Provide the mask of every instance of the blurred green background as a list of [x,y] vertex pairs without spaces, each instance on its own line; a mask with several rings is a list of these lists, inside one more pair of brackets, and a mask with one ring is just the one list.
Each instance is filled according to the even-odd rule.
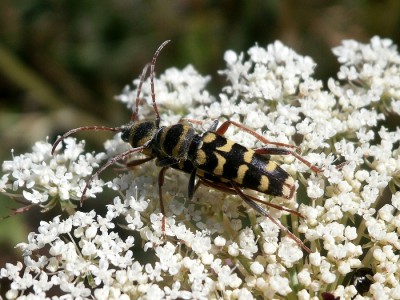
[[[192,63],[203,75],[210,74],[214,78],[209,88],[215,95],[223,84],[216,72],[224,67],[223,56],[225,50],[245,51],[256,43],[264,46],[278,39],[302,55],[309,55],[317,62],[316,77],[325,80],[338,72],[338,65],[330,49],[340,44],[343,39],[355,39],[366,43],[374,35],[390,38],[400,46],[400,0],[379,1],[277,0],[208,1],[204,0],[182,1],[156,1],[122,0],[106,1],[84,0],[0,0],[0,139],[2,143],[0,150],[0,161],[12,159],[10,149],[15,149],[15,156],[30,150],[34,142],[49,137],[52,142],[57,135],[75,127],[97,124],[117,126],[128,122],[130,114],[123,105],[113,100],[113,96],[140,74],[145,63],[150,60],[156,48],[166,39],[172,40],[159,57],[156,69],[158,73],[173,65],[180,68]],[[13,250],[15,244],[26,240],[27,232],[36,230],[39,221],[61,213],[56,210],[43,216],[37,209],[28,213],[0,221],[0,267],[21,258]],[[89,140],[88,149],[95,149],[111,134],[79,135]],[[0,194],[0,216],[8,216],[10,207],[15,207],[15,203]]]

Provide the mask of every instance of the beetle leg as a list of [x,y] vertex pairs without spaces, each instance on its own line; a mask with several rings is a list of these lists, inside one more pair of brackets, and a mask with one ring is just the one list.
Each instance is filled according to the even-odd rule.
[[319,173],[323,171],[323,170],[315,166],[298,154],[294,151],[288,149],[282,148],[265,147],[261,147],[254,150],[256,153],[266,155],[291,155],[293,156],[310,168],[310,169],[316,173]]
[[166,170],[167,172],[168,167],[162,167],[159,173],[158,179],[159,197],[160,204],[160,208],[162,215],[162,228],[161,226],[163,236],[165,236],[166,221],[166,217],[164,205],[162,197],[162,187],[164,183],[164,178]]
[[237,122],[233,121],[224,121],[226,122],[222,123],[216,131],[217,134],[224,135],[230,125],[233,125],[248,133],[256,138],[260,141],[265,144],[276,145],[274,146],[281,147],[297,149],[297,146],[283,143],[275,142],[269,140],[264,137],[253,130],[252,130]]
[[125,163],[125,165],[126,167],[131,169],[135,167],[136,166],[143,164],[155,158],[156,157],[146,157],[144,158],[131,160]]
[[258,212],[258,213],[267,218],[277,226],[281,229],[280,230],[284,232],[302,248],[308,253],[311,253],[311,249],[310,249],[297,237],[284,226],[277,220],[269,214],[266,210],[251,199],[245,194],[242,191],[238,186],[233,183],[232,182],[232,187],[237,193],[247,204]]
[[[220,184],[201,178],[199,178],[199,180],[197,184],[196,183],[195,191],[201,183],[207,186],[226,193],[235,195],[238,194],[235,189],[224,184],[224,185]],[[268,202],[249,195],[245,194],[247,198],[251,199],[251,200],[273,208],[279,210],[289,212],[289,213],[297,216],[303,219],[305,219],[305,217],[297,211],[295,210],[290,209],[286,207]]]

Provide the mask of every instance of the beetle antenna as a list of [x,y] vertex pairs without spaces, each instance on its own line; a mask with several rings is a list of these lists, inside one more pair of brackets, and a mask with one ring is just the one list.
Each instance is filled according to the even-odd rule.
[[136,105],[132,112],[131,119],[132,122],[138,120],[138,114],[140,101],[141,99],[139,98],[140,96],[141,91],[145,76],[146,76],[148,68],[150,64],[149,63],[144,66],[140,79],[140,80],[137,91],[136,98]]
[[57,139],[53,145],[51,153],[53,155],[55,150],[59,143],[65,139],[67,137],[77,132],[82,131],[106,131],[117,132],[121,132],[123,128],[122,127],[118,127],[112,128],[114,127],[98,126],[82,126],[84,127],[79,127],[71,130],[65,133]]
[[167,40],[163,42],[156,51],[153,57],[151,64],[150,72],[151,86],[151,94],[153,106],[154,110],[156,114],[156,118],[155,122],[157,129],[159,126],[160,120],[160,116],[158,110],[155,98],[154,81],[154,74],[155,64],[158,56],[160,52],[164,47],[164,46],[170,42],[170,40]]

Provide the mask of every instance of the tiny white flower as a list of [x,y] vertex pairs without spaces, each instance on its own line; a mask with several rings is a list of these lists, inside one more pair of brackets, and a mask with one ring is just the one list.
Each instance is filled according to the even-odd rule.
[[258,248],[255,242],[255,239],[253,231],[249,228],[245,228],[247,229],[242,230],[239,236],[239,244],[240,250],[243,255],[248,258],[251,258],[253,254],[257,252]]
[[353,240],[357,238],[357,229],[354,227],[347,226],[345,229],[345,235],[348,240]]
[[260,263],[256,261],[257,262],[252,263],[250,267],[250,268],[254,274],[259,275],[263,273],[264,272],[264,268]]
[[238,256],[240,252],[239,251],[239,245],[238,247],[237,243],[232,243],[232,244],[228,246],[228,253],[232,256]]
[[219,247],[221,247],[225,246],[226,242],[226,239],[220,236],[217,236],[214,240],[214,244]]
[[282,241],[278,250],[278,256],[281,258],[282,262],[285,266],[290,268],[292,266],[303,257],[303,253],[301,248],[297,246],[295,242],[291,239],[286,237]]
[[298,273],[298,279],[301,284],[306,287],[310,285],[311,283],[311,275],[309,271],[310,270],[304,269]]
[[351,269],[351,267],[349,263],[345,262],[340,262],[338,265],[338,270],[341,274],[345,275],[350,273]]
[[324,195],[324,189],[317,183],[319,182],[311,181],[310,181],[307,188],[307,195],[311,198],[318,198]]
[[279,276],[272,276],[269,283],[271,287],[274,291],[280,295],[284,296],[290,293],[292,290],[290,287],[289,283],[288,278],[283,277]]
[[311,264],[315,266],[319,266],[321,263],[322,259],[320,254],[316,252],[309,254],[310,262]]

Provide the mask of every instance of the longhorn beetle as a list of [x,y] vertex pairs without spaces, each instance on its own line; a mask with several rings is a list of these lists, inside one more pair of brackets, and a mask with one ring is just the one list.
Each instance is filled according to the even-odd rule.
[[[148,157],[128,162],[127,167],[134,167],[156,158],[156,164],[162,168],[159,174],[159,188],[160,208],[163,215],[162,226],[162,231],[165,232],[165,211],[162,199],[162,188],[165,171],[170,167],[177,169],[190,174],[188,189],[190,199],[199,185],[203,184],[225,192],[238,195],[250,206],[263,216],[267,217],[307,252],[312,252],[305,244],[265,210],[258,202],[280,209],[285,210],[302,217],[299,213],[258,199],[244,193],[243,188],[257,191],[269,195],[291,199],[295,191],[295,180],[277,164],[269,159],[269,155],[292,155],[302,162],[315,172],[321,172],[321,170],[306,160],[293,150],[297,146],[274,142],[268,140],[254,131],[245,127],[241,124],[233,121],[225,121],[220,127],[216,120],[209,129],[201,134],[197,134],[192,126],[182,122],[169,126],[160,126],[160,116],[156,102],[154,87],[154,71],[157,58],[161,50],[169,41],[169,39],[159,46],[154,55],[150,64],[150,76],[152,105],[156,116],[154,121],[139,121],[138,116],[141,88],[148,70],[149,64],[143,69],[137,91],[135,108],[132,113],[131,120],[128,124],[120,127],[90,126],[80,127],[69,131],[57,139],[52,148],[52,154],[60,142],[68,136],[79,131],[104,131],[121,132],[121,139],[130,144],[132,148],[112,158],[92,175],[90,176],[82,193],[81,201],[82,205],[88,187],[92,180],[111,165],[135,153],[141,153]],[[250,134],[265,144],[275,146],[249,149],[222,136],[231,124]],[[199,120],[182,119],[187,123],[203,123]],[[196,176],[199,180],[195,185]]]

